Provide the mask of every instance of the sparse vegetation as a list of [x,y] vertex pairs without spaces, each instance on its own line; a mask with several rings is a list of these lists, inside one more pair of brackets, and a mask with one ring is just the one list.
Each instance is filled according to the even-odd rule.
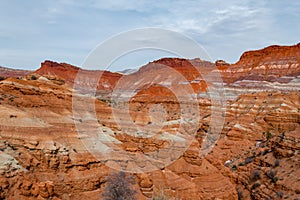
[[271,170],[266,174],[268,178],[270,178],[273,183],[275,183],[280,179],[276,176],[277,172],[278,171]]
[[258,182],[256,182],[252,185],[251,190],[253,190],[260,186],[261,184]]
[[262,154],[263,156],[270,152],[270,150],[269,149],[265,149]]
[[109,99],[105,98],[98,98],[98,100],[106,104],[111,105],[115,105],[116,103],[116,101],[114,100]]
[[35,75],[31,75],[30,80],[37,80],[37,77]]
[[268,178],[270,178],[273,182],[274,177],[276,177],[276,173],[278,172],[271,170],[266,174]]
[[242,200],[243,198],[243,194],[241,190],[237,190],[238,198],[238,200]]
[[283,191],[278,191],[276,194],[278,198],[283,198]]
[[13,102],[15,98],[14,96],[10,96],[9,99],[10,102]]
[[274,167],[278,167],[280,163],[280,162],[277,158],[274,163]]
[[171,197],[165,193],[164,189],[162,188],[160,189],[154,193],[154,197],[153,195],[152,200],[179,200],[179,198],[175,197]]
[[254,158],[254,156],[249,157],[245,158],[244,163],[246,165],[252,162],[253,162]]
[[165,195],[164,190],[162,187],[161,189],[160,189],[156,191],[155,192],[153,198],[152,196],[152,200],[166,200],[169,198]]
[[276,176],[274,176],[272,180],[273,183],[275,183],[280,179]]
[[231,169],[234,171],[238,170],[237,169],[237,166],[235,165],[233,165]]
[[272,133],[268,131],[265,133],[265,136],[268,141],[269,140],[272,138]]
[[158,194],[158,195],[153,197],[152,200],[167,200],[170,198],[168,197],[164,194]]
[[260,179],[260,171],[256,170],[253,170],[251,174],[251,178],[250,176],[251,181],[255,181],[259,179]]
[[103,199],[106,200],[133,200],[137,199],[136,196],[136,191],[132,188],[135,183],[136,183],[134,177],[132,176],[126,175],[126,173],[122,171],[118,173],[114,173],[107,177],[107,184],[102,195]]

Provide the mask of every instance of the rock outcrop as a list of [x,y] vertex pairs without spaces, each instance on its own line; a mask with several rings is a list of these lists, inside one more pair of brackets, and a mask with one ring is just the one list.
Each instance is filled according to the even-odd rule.
[[275,45],[259,50],[246,52],[241,56],[240,60],[236,63],[223,70],[222,69],[223,76],[223,80],[227,83],[233,83],[239,80],[247,80],[276,82],[283,82],[291,80],[291,79],[285,77],[289,77],[292,78],[300,75],[299,71],[300,59],[300,44],[292,46],[279,46]]
[[[46,61],[41,64],[41,66],[39,69],[35,71],[35,73],[42,76],[46,76],[63,78],[70,86],[74,85],[76,80],[76,87],[79,87],[83,89],[87,89],[91,88],[95,84],[92,80],[101,76],[101,80],[98,80],[97,89],[100,90],[112,90],[114,87],[116,83],[122,76],[122,74],[118,73],[113,73],[108,71],[94,70],[85,70],[75,66],[69,64],[63,63],[59,63],[50,61]],[[76,77],[79,75],[80,73],[80,77]]]

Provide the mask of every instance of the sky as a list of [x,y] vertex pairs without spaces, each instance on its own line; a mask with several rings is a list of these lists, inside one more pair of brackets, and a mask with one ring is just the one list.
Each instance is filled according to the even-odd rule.
[[[183,0],[179,1],[175,0],[115,0],[111,1],[97,0],[59,0],[55,1],[37,0],[1,0],[0,5],[0,66],[25,69],[37,69],[42,61],[49,60],[60,62],[66,62],[80,67],[88,55],[97,45],[119,33],[147,27],[161,28],[174,31],[187,36],[199,43],[206,50],[212,61],[223,59],[230,63],[236,62],[244,51],[262,48],[273,44],[286,45],[292,45],[300,42],[300,28],[299,24],[300,14],[300,0],[262,0],[258,1],[250,0]],[[140,51],[127,56],[123,56],[114,64],[121,69],[133,68],[162,57],[175,56],[165,52]]]

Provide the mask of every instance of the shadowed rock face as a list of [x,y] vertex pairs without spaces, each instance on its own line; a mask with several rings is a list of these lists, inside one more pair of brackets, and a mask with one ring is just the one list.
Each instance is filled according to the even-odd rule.
[[[42,65],[34,74],[35,78],[30,75],[20,79],[8,78],[0,82],[0,199],[99,199],[106,183],[105,177],[114,171],[108,167],[111,162],[129,169],[134,167],[155,164],[153,160],[145,163],[134,160],[125,160],[115,151],[105,157],[95,158],[88,146],[84,145],[83,140],[99,132],[107,135],[117,144],[114,148],[120,149],[133,155],[153,153],[170,145],[170,140],[184,140],[177,132],[183,125],[181,119],[182,102],[174,95],[174,91],[184,88],[186,92],[197,94],[197,104],[200,110],[199,121],[195,126],[196,130],[190,145],[179,157],[174,155],[181,148],[174,146],[171,151],[163,151],[157,154],[157,159],[171,159],[172,163],[153,172],[133,174],[137,182],[138,199],[148,199],[163,191],[167,196],[182,199],[239,199],[247,199],[284,198],[293,199],[300,198],[300,161],[300,135],[299,50],[299,44],[291,47],[270,46],[262,50],[246,52],[236,64],[229,65],[223,62],[216,65],[199,59],[190,60],[173,58],[166,58],[150,63],[134,73],[127,75],[121,75],[117,73],[105,72],[97,87],[96,97],[86,94],[82,95],[82,90],[74,90],[72,86],[80,68],[69,65],[46,61]],[[205,82],[205,75],[215,76],[217,71],[223,76],[226,106],[224,126],[217,142],[211,152],[203,158],[199,157],[200,148],[210,129],[212,117],[212,92],[207,88],[217,86],[220,82]],[[153,138],[134,137],[129,120],[142,127],[141,131],[155,131]],[[130,119],[126,117],[123,105],[114,100],[114,95],[123,94],[125,100],[129,94],[129,109]],[[82,70],[82,77],[88,77],[77,83],[82,88],[89,88],[89,78],[94,77],[95,71]],[[83,115],[74,115],[74,95],[78,106],[75,111]],[[84,126],[84,133],[77,132],[78,126]],[[114,118],[116,112],[121,119],[118,124]],[[91,114],[94,110],[97,119],[92,121]],[[164,112],[164,118],[160,118],[160,107]],[[159,121],[164,121],[159,128],[155,126]],[[113,89],[118,90],[112,95],[110,94]],[[183,86],[190,84],[190,89]]]

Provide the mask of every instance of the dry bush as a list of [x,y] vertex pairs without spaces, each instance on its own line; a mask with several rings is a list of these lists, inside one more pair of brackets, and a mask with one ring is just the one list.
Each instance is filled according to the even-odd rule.
[[133,188],[133,187],[136,183],[134,177],[130,175],[126,175],[126,173],[122,171],[121,172],[112,174],[107,177],[107,184],[102,195],[103,199],[104,200],[133,200],[137,199],[136,197],[136,193],[137,193]]

